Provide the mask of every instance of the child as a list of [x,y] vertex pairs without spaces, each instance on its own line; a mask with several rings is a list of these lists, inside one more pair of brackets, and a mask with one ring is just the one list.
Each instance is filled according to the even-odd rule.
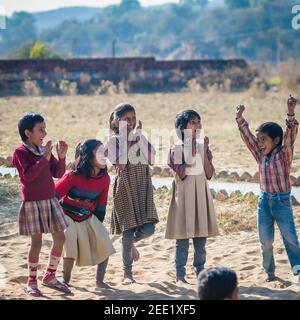
[[232,270],[227,268],[212,268],[210,269],[201,271],[198,278],[198,296],[200,300],[238,300],[238,284],[237,277],[236,273]]
[[298,123],[295,117],[295,108],[297,103],[296,99],[290,96],[287,102],[287,109],[286,130],[284,136],[282,128],[278,124],[271,122],[264,123],[256,130],[257,136],[255,137],[251,132],[248,124],[242,115],[245,109],[243,105],[237,106],[236,119],[241,137],[259,165],[260,183],[261,193],[258,205],[258,231],[261,244],[263,263],[263,268],[267,274],[266,281],[275,281],[275,264],[273,252],[274,232],[274,222],[277,223],[281,234],[294,275],[299,274],[297,269],[300,264],[300,249],[297,234],[295,227],[290,196],[291,188],[290,175],[294,146],[298,128]]
[[62,179],[56,184],[56,193],[65,214],[69,225],[65,232],[66,240],[64,248],[64,254],[63,275],[64,281],[68,284],[70,280],[73,266],[76,259],[76,265],[81,266],[97,265],[96,284],[99,288],[109,289],[110,288],[104,281],[105,274],[109,256],[115,252],[112,243],[106,230],[102,223],[104,221],[110,180],[107,170],[104,156],[101,152],[102,143],[97,140],[87,140],[76,147],[76,152],[75,167],[73,171],[66,173]]
[[18,171],[22,187],[22,202],[18,218],[19,230],[19,235],[24,235],[31,236],[31,245],[28,257],[29,276],[25,292],[34,297],[39,297],[43,295],[39,289],[37,283],[37,270],[40,252],[42,244],[42,233],[51,233],[53,238],[53,244],[49,258],[49,264],[43,278],[42,283],[47,286],[57,289],[65,293],[69,293],[70,291],[67,286],[57,280],[55,275],[60,259],[65,239],[63,232],[67,225],[64,215],[55,197],[55,189],[54,182],[52,177],[59,178],[65,173],[65,159],[68,147],[65,142],[59,141],[56,147],[58,161],[52,154],[52,144],[50,140],[45,147],[42,146],[46,135],[46,125],[42,116],[35,113],[26,113],[20,120],[18,124],[19,133],[23,142],[14,152],[13,157],[13,163]]
[[[209,142],[207,136],[204,141],[204,146],[196,142],[200,128],[202,128],[200,115],[196,111],[190,110],[186,110],[176,116],[175,124],[178,134],[184,145],[176,145],[171,148],[169,158],[169,165],[173,170],[175,174],[175,179],[172,186],[172,197],[170,203],[165,237],[168,239],[176,239],[176,251],[175,255],[176,275],[176,281],[178,285],[182,285],[188,282],[185,279],[186,272],[185,267],[188,257],[189,239],[193,239],[194,249],[194,269],[197,276],[204,267],[206,259],[206,253],[205,249],[207,237],[218,235],[218,231],[213,202],[207,180],[213,176],[214,170],[212,163],[212,155],[208,147]],[[183,151],[185,148],[187,152]]]
[[[153,198],[153,188],[149,168],[149,164],[153,163],[154,150],[151,145],[141,133],[142,125],[140,121],[137,127],[137,123],[135,109],[129,103],[121,103],[115,109],[110,118],[110,128],[114,133],[107,145],[109,159],[116,168],[116,177],[113,190],[113,207],[111,223],[111,230],[113,234],[122,234],[122,250],[124,277],[123,284],[131,284],[135,282],[132,273],[132,268],[133,260],[138,260],[139,254],[133,243],[150,236],[154,233],[155,224],[159,222]],[[143,159],[137,159],[138,155]],[[125,128],[121,126],[125,124]]]

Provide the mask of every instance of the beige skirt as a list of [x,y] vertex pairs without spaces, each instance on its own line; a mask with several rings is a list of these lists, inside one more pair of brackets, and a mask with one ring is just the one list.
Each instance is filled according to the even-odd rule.
[[200,175],[189,175],[182,181],[177,177],[173,183],[172,190],[172,196],[169,208],[165,238],[168,239],[188,239],[202,237],[210,237],[219,235],[217,221],[212,198],[209,187],[207,183],[206,178]]
[[65,232],[66,239],[64,247],[64,257],[75,259],[77,266],[91,266],[96,265],[104,261],[111,255],[116,252],[115,251],[106,229],[96,216],[92,215],[89,219],[81,222],[76,222],[66,215],[66,219],[69,225]]

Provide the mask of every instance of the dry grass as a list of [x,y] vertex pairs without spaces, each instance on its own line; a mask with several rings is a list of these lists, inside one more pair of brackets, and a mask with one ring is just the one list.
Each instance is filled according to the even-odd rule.
[[[257,196],[248,196],[248,197],[237,195],[224,201],[220,201],[214,200],[215,208],[218,220],[218,223],[221,235],[224,235],[238,233],[242,231],[252,231],[256,230],[257,204]],[[8,179],[0,178],[0,224],[17,221],[16,220],[21,200],[20,185],[17,179]],[[157,226],[157,232],[165,232],[167,217],[171,194],[167,188],[163,187],[154,191],[154,199],[160,220],[160,222]],[[110,225],[110,219],[112,208],[112,188],[111,186],[109,193],[107,209],[107,213],[104,224],[109,231]],[[299,207],[294,207],[295,222],[297,227],[300,226],[300,211]]]
[[[235,106],[240,103],[244,103],[247,109],[245,115],[253,130],[264,121],[275,121],[284,126],[286,98],[290,92],[268,93],[262,98],[253,97],[250,93],[222,93],[184,93],[162,94],[107,95],[93,96],[37,97],[13,97],[0,99],[0,156],[6,156],[11,155],[15,147],[20,144],[17,128],[18,119],[27,111],[35,111],[41,113],[46,119],[48,138],[53,140],[64,139],[68,142],[70,148],[67,161],[72,161],[76,144],[81,140],[88,138],[95,138],[99,130],[107,129],[109,115],[114,106],[123,101],[129,101],[136,107],[138,119],[142,120],[144,128],[148,131],[152,128],[161,129],[165,128],[171,130],[177,113],[186,108],[193,108],[201,114],[205,134],[209,136],[214,158],[214,164],[217,171],[225,170],[236,171],[240,174],[247,170],[253,174],[257,169],[256,163],[241,141],[235,122]],[[300,176],[300,139],[298,138],[295,149],[294,163],[292,173]]]

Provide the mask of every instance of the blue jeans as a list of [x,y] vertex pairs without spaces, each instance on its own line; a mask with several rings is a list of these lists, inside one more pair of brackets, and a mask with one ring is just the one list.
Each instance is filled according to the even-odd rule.
[[274,235],[274,222],[276,222],[279,228],[285,247],[294,276],[298,274],[300,270],[300,249],[296,230],[294,220],[290,197],[290,193],[270,193],[262,192],[259,199],[258,210],[258,230],[261,247],[263,262],[263,268],[268,273],[275,273],[275,263],[273,251]]
[[149,224],[145,224],[140,227],[127,230],[123,232],[122,237],[122,249],[123,267],[124,273],[131,276],[132,274],[132,268],[133,260],[132,251],[133,243],[149,237],[154,234],[155,229],[155,225],[151,223],[147,223]]
[[[188,257],[189,243],[189,239],[177,239],[176,242],[175,264],[176,268],[176,275],[182,277],[186,275],[185,267],[187,262]],[[204,268],[206,260],[206,251],[205,247],[207,238],[193,238],[194,250],[194,257],[193,266],[196,274],[198,275]]]

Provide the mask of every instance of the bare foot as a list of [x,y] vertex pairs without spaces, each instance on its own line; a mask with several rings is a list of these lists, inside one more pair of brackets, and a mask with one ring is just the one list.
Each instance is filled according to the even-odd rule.
[[111,289],[113,288],[104,282],[102,281],[96,281],[96,284],[97,288],[106,289]]
[[140,253],[139,252],[135,246],[134,244],[132,248],[132,253],[133,259],[134,261],[138,261],[140,257]]

